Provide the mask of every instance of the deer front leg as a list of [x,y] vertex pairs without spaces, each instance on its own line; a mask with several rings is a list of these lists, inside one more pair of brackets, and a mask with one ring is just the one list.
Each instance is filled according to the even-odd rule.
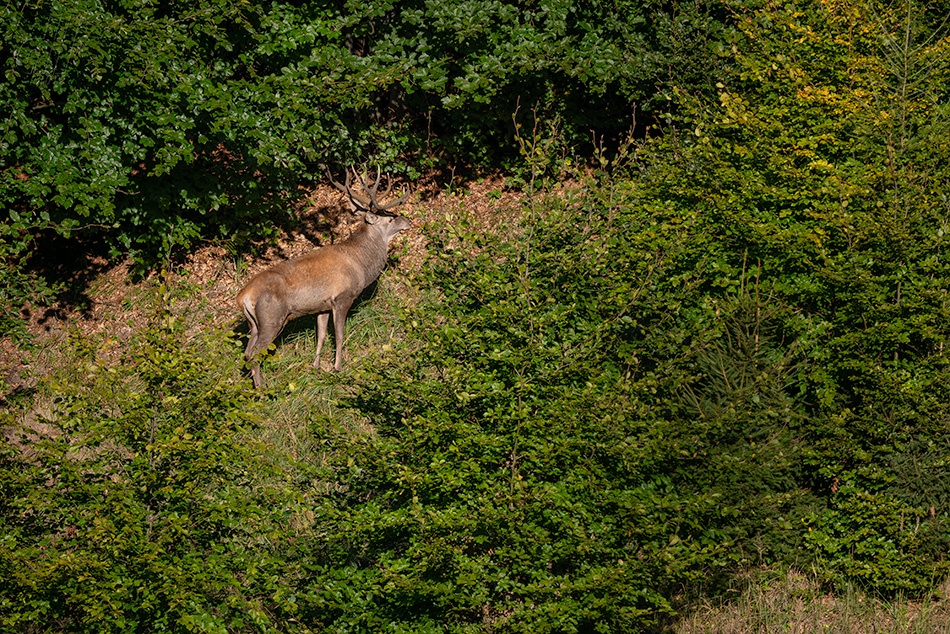
[[317,315],[317,339],[316,354],[312,365],[319,373],[320,369],[320,358],[324,342],[327,334],[328,324],[330,313],[328,312]]
[[334,371],[341,373],[342,369],[343,347],[345,335],[345,325],[348,311],[353,301],[351,300],[334,307],[333,312],[334,330],[336,349]]

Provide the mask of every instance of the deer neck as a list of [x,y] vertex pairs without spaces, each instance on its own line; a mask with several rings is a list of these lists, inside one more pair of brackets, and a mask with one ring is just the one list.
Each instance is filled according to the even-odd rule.
[[382,271],[386,263],[388,252],[388,240],[373,231],[369,225],[362,224],[350,237],[345,243],[347,247],[355,257],[359,258],[363,270],[370,280],[375,279]]

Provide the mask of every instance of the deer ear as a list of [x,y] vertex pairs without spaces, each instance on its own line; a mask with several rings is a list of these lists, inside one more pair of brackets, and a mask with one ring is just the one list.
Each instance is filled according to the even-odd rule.
[[380,220],[380,216],[369,211],[367,211],[365,215],[365,221],[369,224],[375,224]]

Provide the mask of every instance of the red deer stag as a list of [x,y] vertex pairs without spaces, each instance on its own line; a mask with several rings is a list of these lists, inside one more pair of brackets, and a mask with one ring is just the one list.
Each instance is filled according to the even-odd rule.
[[[378,215],[405,202],[409,196],[408,191],[395,201],[383,205],[378,202],[376,191],[380,181],[379,170],[375,180],[368,182],[353,169],[353,173],[361,181],[362,193],[351,190],[351,174],[347,171],[345,184],[339,183],[327,172],[332,184],[348,197],[351,211],[365,211],[365,221],[344,241],[316,249],[300,257],[280,263],[256,275],[238,294],[237,301],[249,324],[249,339],[244,355],[249,364],[255,388],[260,389],[263,385],[259,355],[270,346],[289,320],[305,315],[317,313],[317,348],[313,367],[320,371],[320,357],[331,311],[333,316],[336,350],[334,370],[342,370],[342,351],[347,313],[355,299],[380,275],[386,263],[389,243],[396,234],[412,226],[404,216]],[[387,196],[393,187],[391,178],[389,186],[381,196]]]

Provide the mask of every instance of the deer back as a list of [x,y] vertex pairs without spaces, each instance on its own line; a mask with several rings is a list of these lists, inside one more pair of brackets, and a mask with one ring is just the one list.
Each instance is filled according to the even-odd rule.
[[316,312],[329,311],[342,297],[352,301],[379,276],[386,264],[389,242],[397,232],[409,226],[409,221],[401,217],[376,217],[361,224],[350,237],[342,242],[322,247],[300,257],[283,262],[259,274],[247,287],[253,287],[258,298],[265,293],[284,303],[290,318]]

